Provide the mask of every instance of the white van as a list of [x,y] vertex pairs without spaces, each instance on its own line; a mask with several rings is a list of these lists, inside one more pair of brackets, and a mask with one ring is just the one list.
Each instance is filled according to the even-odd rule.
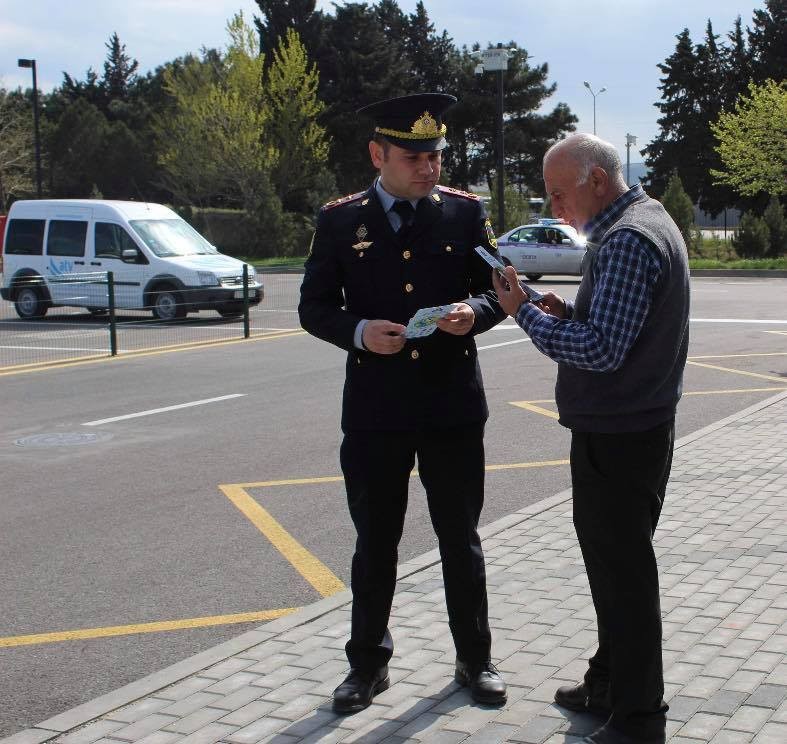
[[[187,313],[204,309],[214,309],[225,317],[240,316],[243,311],[243,262],[222,254],[170,208],[154,203],[81,199],[77,200],[30,200],[13,202],[7,218],[3,246],[3,284],[0,294],[4,300],[14,302],[17,314],[24,319],[42,318],[51,306],[85,307],[95,314],[106,313],[108,306],[106,272],[113,272],[116,309],[151,309],[155,318],[166,320],[183,318]],[[254,268],[248,265],[248,302],[255,306],[263,299],[263,287],[257,280]]]

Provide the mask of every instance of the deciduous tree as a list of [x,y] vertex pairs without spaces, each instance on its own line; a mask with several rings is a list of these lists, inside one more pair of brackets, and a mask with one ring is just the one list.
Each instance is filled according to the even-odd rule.
[[0,87],[0,209],[6,208],[10,199],[27,195],[33,193],[34,143],[32,113],[23,106],[18,98],[11,97],[5,89]]
[[778,83],[769,79],[761,86],[750,83],[748,96],[741,96],[732,112],[723,112],[711,128],[717,142],[716,148],[723,166],[711,172],[719,183],[729,185],[743,196],[755,196],[761,193],[781,195],[787,193],[787,82]]

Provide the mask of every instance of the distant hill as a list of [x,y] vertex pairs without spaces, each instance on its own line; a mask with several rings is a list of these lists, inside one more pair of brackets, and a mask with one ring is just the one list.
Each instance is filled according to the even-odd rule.
[[[648,171],[645,163],[642,162],[638,163],[630,163],[629,170],[630,175],[629,178],[629,185],[633,185],[641,182],[641,179],[645,177]],[[624,179],[626,176],[626,165],[624,160],[623,165],[623,171]]]

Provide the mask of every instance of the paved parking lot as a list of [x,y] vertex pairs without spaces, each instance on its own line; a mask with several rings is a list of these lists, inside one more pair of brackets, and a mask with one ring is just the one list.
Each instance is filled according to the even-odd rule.
[[[86,364],[5,369],[0,398],[5,415],[0,427],[0,469],[11,486],[0,498],[9,529],[0,548],[0,589],[4,598],[0,651],[4,674],[0,680],[0,734],[9,734],[220,643],[269,618],[283,617],[346,584],[353,539],[338,473],[338,413],[345,354],[301,333],[295,324],[294,301],[298,279],[286,279],[278,305],[266,307],[266,336],[222,346],[182,346]],[[787,388],[787,280],[694,280],[692,339],[685,394],[678,415],[679,435],[686,435]],[[485,526],[560,492],[568,486],[567,435],[554,421],[554,369],[509,321],[478,339],[491,413],[487,431],[488,489],[483,519]],[[401,556],[413,560],[435,546],[419,486],[415,481]],[[574,281],[541,284],[568,295],[577,287]],[[176,330],[197,335],[204,320]],[[37,333],[57,335],[48,320]]]

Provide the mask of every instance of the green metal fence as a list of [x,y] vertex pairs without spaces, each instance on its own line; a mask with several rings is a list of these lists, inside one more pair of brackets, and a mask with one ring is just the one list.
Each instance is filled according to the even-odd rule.
[[63,363],[149,351],[194,347],[256,338],[264,335],[300,332],[296,310],[302,274],[284,272],[258,273],[257,278],[261,285],[262,300],[255,304],[252,294],[255,288],[249,280],[248,271],[244,266],[243,280],[235,290],[231,304],[223,303],[212,309],[195,310],[190,291],[181,289],[172,292],[166,309],[173,317],[164,319],[155,316],[154,297],[144,309],[124,306],[123,287],[111,272],[71,274],[45,286],[39,282],[33,286],[44,298],[40,317],[20,317],[13,301],[0,301],[0,374],[56,363]]

